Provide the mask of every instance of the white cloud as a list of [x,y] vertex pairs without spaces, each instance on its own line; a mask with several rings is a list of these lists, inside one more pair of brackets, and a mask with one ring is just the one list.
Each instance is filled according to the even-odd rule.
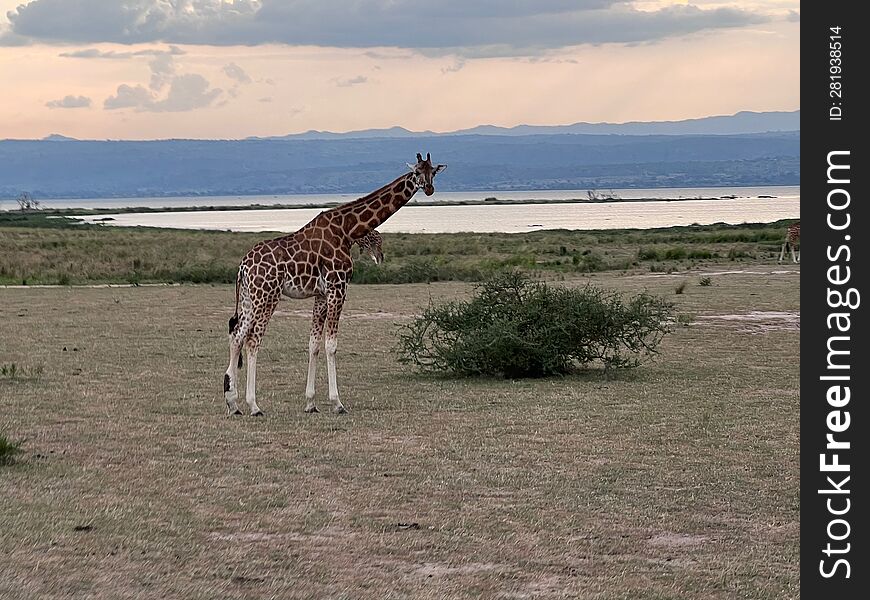
[[149,64],[152,73],[149,87],[153,90],[158,91],[164,88],[166,84],[170,83],[175,75],[176,69],[173,55],[163,54],[155,57]]
[[248,75],[241,67],[234,63],[229,63],[223,67],[223,72],[230,78],[243,84],[247,84],[252,82],[252,79]]
[[115,96],[111,96],[105,100],[103,104],[104,108],[110,110],[128,108],[132,108],[143,109],[153,103],[153,96],[150,91],[140,85],[132,86],[122,84],[119,85]]
[[188,74],[173,77],[167,97],[160,101],[153,103],[149,109],[155,112],[172,112],[187,111],[208,106],[223,92],[218,88],[210,88],[210,84],[203,76],[196,74]]
[[367,76],[359,75],[351,78],[339,79],[334,80],[338,87],[349,87],[365,83],[368,81]]
[[209,83],[203,76],[196,74],[186,74],[172,77],[166,97],[159,99],[150,91],[141,85],[131,86],[123,84],[118,87],[116,95],[108,97],[103,104],[104,108],[110,110],[128,108],[132,108],[137,111],[158,112],[175,112],[188,111],[208,106],[224,92],[219,88],[211,88]]
[[168,50],[152,49],[148,49],[126,52],[108,51],[104,51],[94,48],[89,48],[76,51],[60,53],[59,57],[76,58],[124,59],[146,56],[174,56],[186,54],[184,51],[176,46],[170,46]]
[[441,73],[446,74],[460,71],[464,67],[466,63],[465,59],[457,57],[452,64],[441,68]]
[[58,100],[53,100],[46,103],[46,107],[54,109],[59,108],[88,108],[91,104],[91,99],[84,96],[78,96],[68,95],[63,98]]

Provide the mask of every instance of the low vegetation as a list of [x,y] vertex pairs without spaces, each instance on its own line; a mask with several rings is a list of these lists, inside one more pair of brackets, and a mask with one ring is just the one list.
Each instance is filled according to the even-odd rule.
[[[385,264],[378,266],[365,259],[356,262],[354,283],[406,283],[444,281],[481,281],[496,273],[518,269],[532,273],[547,273],[559,277],[577,274],[641,269],[656,272],[683,270],[709,262],[737,261],[750,262],[776,261],[787,221],[768,224],[691,226],[644,230],[568,231],[539,231],[522,234],[484,233],[434,234],[384,234]],[[233,283],[238,261],[255,242],[281,234],[109,227],[101,225],[82,225],[62,216],[37,213],[0,212],[0,284],[51,284],[68,285],[102,283]]]
[[44,369],[41,365],[33,366],[26,366],[19,365],[13,362],[0,364],[0,380],[6,380],[10,381],[19,380],[35,380],[40,378],[43,373]]
[[425,371],[470,375],[494,375],[516,378],[566,374],[578,366],[599,365],[606,369],[638,366],[641,358],[655,353],[673,318],[673,305],[647,293],[642,293],[626,298],[619,294],[588,285],[582,288],[558,287],[532,281],[520,273],[510,272],[495,277],[478,286],[476,293],[471,299],[429,304],[422,314],[401,327],[398,352],[401,362],[414,365]]
[[14,461],[16,456],[21,452],[21,442],[10,442],[4,435],[0,434],[0,466],[5,466],[10,464]]

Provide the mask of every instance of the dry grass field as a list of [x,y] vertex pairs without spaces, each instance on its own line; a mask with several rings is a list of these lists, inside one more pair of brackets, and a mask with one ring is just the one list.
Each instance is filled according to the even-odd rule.
[[[540,380],[451,379],[416,375],[395,362],[395,325],[433,299],[463,296],[471,287],[461,283],[352,286],[342,322],[338,358],[339,382],[349,415],[303,414],[310,301],[285,301],[269,328],[259,360],[259,401],[266,418],[226,417],[221,384],[227,359],[226,322],[232,312],[233,290],[229,285],[175,287],[0,289],[0,364],[17,364],[21,376],[0,378],[0,435],[24,442],[18,460],[0,470],[0,598],[427,598],[774,599],[799,597],[799,266],[727,263],[695,274],[599,274],[569,279],[565,285],[593,283],[631,291],[646,289],[676,302],[683,321],[662,344],[659,358],[605,381],[597,372]],[[318,403],[327,409],[324,363],[318,371]]]

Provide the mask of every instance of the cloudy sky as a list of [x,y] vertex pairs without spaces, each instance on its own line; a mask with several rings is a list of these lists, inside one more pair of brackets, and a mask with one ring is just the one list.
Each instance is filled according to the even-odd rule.
[[738,112],[799,109],[799,1],[794,0],[705,1],[527,0],[0,0],[0,138],[37,138],[54,133],[89,139],[218,138],[277,135],[314,129],[340,131],[399,125],[414,130],[447,131],[479,125],[556,124],[681,119]]

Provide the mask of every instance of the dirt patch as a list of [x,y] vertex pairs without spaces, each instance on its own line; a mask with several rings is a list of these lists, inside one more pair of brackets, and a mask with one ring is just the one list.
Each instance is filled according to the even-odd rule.
[[800,274],[800,270],[784,270],[759,271],[753,270],[731,270],[715,271],[689,270],[680,272],[676,271],[669,273],[651,273],[638,275],[635,277],[644,278],[654,278],[683,277],[691,275],[717,276],[726,275],[779,275]]
[[250,543],[265,542],[288,541],[304,541],[304,536],[294,534],[259,532],[245,532],[229,533],[211,532],[208,536],[211,541],[223,541],[237,543]]
[[[407,318],[407,315],[402,315],[397,313],[382,311],[369,312],[353,311],[343,311],[340,319],[365,320],[398,319]],[[276,310],[274,316],[311,319],[311,309],[301,310],[303,309],[296,309],[292,310]]]
[[439,577],[450,576],[471,575],[480,573],[503,572],[508,571],[510,567],[506,565],[494,563],[471,563],[453,566],[441,563],[425,563],[414,570],[414,574],[426,577]]
[[737,324],[739,332],[754,335],[768,333],[772,331],[800,331],[800,312],[762,311],[751,311],[747,313],[739,314],[699,315],[693,325],[699,325],[721,327],[732,327]]
[[665,547],[670,548],[695,546],[700,545],[708,541],[709,537],[702,535],[684,534],[666,532],[654,536],[648,540],[649,544],[656,547]]

